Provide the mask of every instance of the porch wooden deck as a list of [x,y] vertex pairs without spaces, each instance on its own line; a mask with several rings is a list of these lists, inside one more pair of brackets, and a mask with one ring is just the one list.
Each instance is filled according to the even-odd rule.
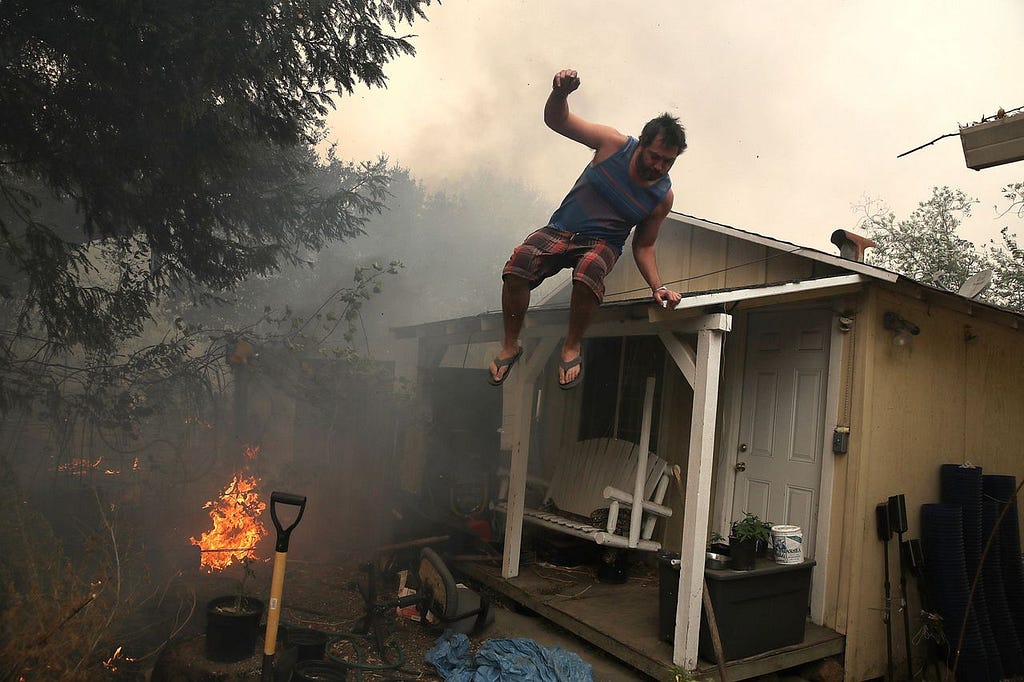
[[[658,681],[676,682],[671,643],[659,640],[659,586],[656,572],[632,577],[624,584],[606,584],[597,580],[592,570],[567,571],[526,564],[518,577],[506,581],[500,574],[500,565],[490,562],[453,560],[449,565],[456,573],[502,595],[580,637],[639,671]],[[808,622],[803,643],[726,663],[728,677],[732,682],[768,674],[838,654],[844,650],[845,637],[831,630]],[[700,660],[696,677],[709,680],[718,679],[717,666],[712,662]]]

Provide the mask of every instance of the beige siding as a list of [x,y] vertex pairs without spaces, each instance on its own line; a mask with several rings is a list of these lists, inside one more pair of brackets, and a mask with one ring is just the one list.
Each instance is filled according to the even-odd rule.
[[728,269],[726,273],[726,288],[735,288],[748,285],[755,282],[766,282],[766,266],[765,257],[768,251],[767,247],[745,241],[731,240],[728,250]]
[[[884,674],[885,631],[878,609],[883,605],[883,548],[875,531],[874,506],[895,494],[905,494],[910,528],[905,538],[921,537],[920,505],[940,501],[940,464],[968,462],[983,467],[985,473],[1024,476],[1024,459],[1021,455],[1024,406],[1024,365],[1020,353],[1022,334],[1012,329],[876,287],[857,316],[858,351],[856,356],[855,409],[850,454],[837,458],[835,518],[844,520],[832,539],[830,550],[841,552],[838,574],[830,579],[830,611],[836,619],[835,626],[847,634],[847,673],[850,679],[864,679]],[[906,347],[893,346],[891,333],[882,328],[882,315],[889,309],[920,325],[921,331]],[[918,614],[916,585],[910,584],[911,614]],[[904,660],[902,636],[895,643],[898,660]],[[975,338],[966,341],[965,325]],[[895,539],[889,549],[895,558]]]
[[[656,246],[659,272],[663,281],[679,292],[692,293],[728,288],[765,285],[838,272],[837,268],[820,264],[798,254],[770,248],[703,229],[697,229],[669,217],[662,226]],[[606,301],[641,298],[649,294],[647,286],[636,267],[628,244],[621,257],[606,281]]]
[[799,255],[774,250],[770,250],[766,262],[766,273],[765,277],[766,283],[776,283],[812,277],[816,275],[815,262]]
[[[725,288],[729,245],[730,239],[723,235],[704,230],[695,230],[691,240],[691,269],[687,276],[689,278],[687,291],[705,291]],[[670,281],[677,278],[673,277],[666,277]]]

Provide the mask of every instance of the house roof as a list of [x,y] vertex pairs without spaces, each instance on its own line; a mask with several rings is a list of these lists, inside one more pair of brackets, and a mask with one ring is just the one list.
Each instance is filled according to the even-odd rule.
[[894,282],[902,275],[880,267],[848,259],[813,248],[774,238],[678,212],[672,210],[668,218],[726,236],[736,238],[773,249],[795,254],[813,260],[885,281]]
[[[668,219],[719,234],[799,256],[845,270],[850,274],[811,278],[751,286],[686,293],[675,311],[657,311],[653,318],[679,311],[711,307],[741,301],[752,303],[834,294],[860,285],[870,280],[886,283],[916,298],[923,298],[925,293],[944,302],[947,306],[960,309],[972,315],[976,311],[985,311],[986,317],[1016,329],[1024,328],[1024,315],[990,303],[969,298],[874,265],[851,260],[810,247],[804,246],[678,212],[672,210]],[[491,336],[500,326],[500,311],[489,311],[471,316],[393,328],[393,332],[401,339],[422,336],[476,334]],[[531,310],[548,314],[564,313],[569,303],[558,295],[570,285],[568,281],[538,304],[531,306]],[[602,308],[610,309],[634,306],[650,307],[650,298],[645,294],[636,298],[603,303]]]

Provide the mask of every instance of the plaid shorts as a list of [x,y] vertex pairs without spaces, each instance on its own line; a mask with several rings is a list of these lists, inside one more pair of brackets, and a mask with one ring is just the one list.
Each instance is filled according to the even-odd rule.
[[576,235],[548,226],[539,229],[532,233],[513,252],[503,270],[503,277],[513,275],[527,280],[533,289],[546,279],[565,268],[573,268],[573,281],[582,283],[592,290],[599,302],[603,300],[605,291],[604,280],[618,259],[618,253],[603,239]]

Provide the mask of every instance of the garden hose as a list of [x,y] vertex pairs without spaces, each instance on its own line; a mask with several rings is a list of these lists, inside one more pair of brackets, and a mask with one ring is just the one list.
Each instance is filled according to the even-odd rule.
[[[383,662],[378,664],[369,663],[365,661],[366,655],[362,647],[357,645],[360,641],[371,639],[373,633],[341,632],[326,632],[330,639],[328,643],[335,643],[341,641],[350,641],[356,660],[343,659],[328,653],[326,658],[348,669],[355,671],[356,677],[356,682],[361,682],[363,673],[379,673],[392,670],[400,671],[406,663],[406,659],[404,650],[396,639],[394,629],[390,627],[391,631],[385,639],[389,650],[395,653],[395,660],[388,662],[385,650],[379,652]],[[385,678],[394,680],[415,679],[413,678]]]

